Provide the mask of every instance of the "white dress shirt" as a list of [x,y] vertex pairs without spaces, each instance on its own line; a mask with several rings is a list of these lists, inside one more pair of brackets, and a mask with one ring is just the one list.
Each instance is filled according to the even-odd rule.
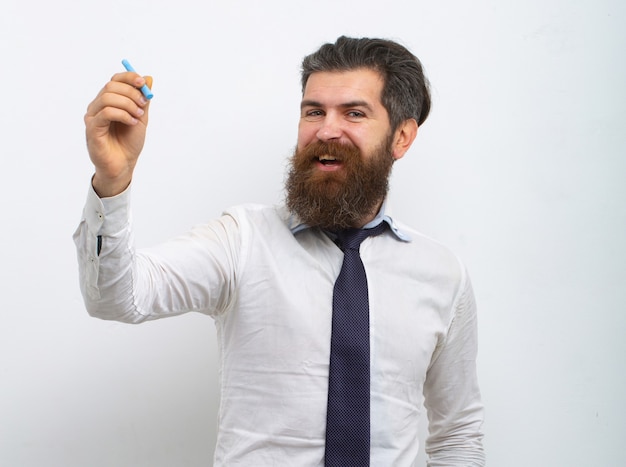
[[[302,227],[284,208],[252,205],[230,208],[223,216],[154,248],[135,250],[132,239],[129,190],[115,197],[101,199],[90,189],[82,221],[74,236],[78,254],[81,288],[88,312],[96,317],[134,323],[196,311],[215,318],[220,356],[221,400],[214,466],[323,466],[333,286],[342,264],[343,252],[320,229]],[[385,216],[393,228],[380,236],[367,238],[360,248],[369,283],[371,367],[371,466],[413,466],[419,449],[418,422],[423,394],[429,420],[429,436],[425,444],[430,466],[484,466],[481,428],[483,411],[476,375],[476,309],[468,275],[459,260],[440,244]]]

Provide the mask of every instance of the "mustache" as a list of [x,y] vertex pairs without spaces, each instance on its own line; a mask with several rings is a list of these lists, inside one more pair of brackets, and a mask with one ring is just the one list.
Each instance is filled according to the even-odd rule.
[[[378,147],[365,154],[354,145],[335,142],[322,142],[316,141],[294,152],[285,184],[287,195],[286,201],[287,207],[308,225],[333,230],[361,225],[363,220],[375,214],[377,207],[387,194],[389,176],[393,163],[393,159],[389,141],[381,141]],[[329,171],[317,170],[316,165],[320,163],[329,163],[328,158],[335,159],[335,163],[341,164],[343,170]]]
[[307,163],[318,159],[323,156],[329,156],[341,162],[350,162],[360,159],[361,153],[357,147],[349,144],[334,142],[323,142],[319,141],[310,144],[295,153],[294,158],[296,162]]

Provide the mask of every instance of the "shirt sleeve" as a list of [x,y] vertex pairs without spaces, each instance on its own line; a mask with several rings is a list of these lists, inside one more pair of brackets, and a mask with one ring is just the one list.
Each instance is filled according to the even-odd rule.
[[485,457],[482,444],[483,407],[477,380],[476,367],[477,345],[477,327],[476,306],[470,281],[463,267],[463,276],[458,295],[453,305],[452,317],[447,332],[435,351],[431,365],[428,371],[424,387],[425,404],[429,422],[429,435],[426,441],[426,450],[429,460],[427,466],[432,467],[474,466],[479,467],[485,465]]
[[134,245],[130,209],[130,188],[115,197],[100,199],[91,187],[80,224],[74,234],[79,266],[79,278],[81,291],[88,313],[99,318],[134,323],[195,311],[211,315],[216,315],[228,309],[234,296],[236,272],[241,244],[238,224],[232,216],[225,215],[207,224],[194,228],[190,232],[153,248],[136,250]]

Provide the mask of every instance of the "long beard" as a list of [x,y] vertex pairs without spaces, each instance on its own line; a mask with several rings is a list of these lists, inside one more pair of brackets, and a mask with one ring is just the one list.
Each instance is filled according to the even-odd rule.
[[[286,182],[287,207],[309,226],[332,230],[336,230],[359,226],[367,218],[373,216],[388,192],[389,178],[394,160],[391,153],[391,141],[388,137],[375,151],[366,158],[361,153],[359,149],[351,145],[318,142],[310,144],[301,151],[296,150],[292,158]],[[314,166],[318,163],[318,156],[330,155],[343,165],[341,169],[334,171],[321,171]]]

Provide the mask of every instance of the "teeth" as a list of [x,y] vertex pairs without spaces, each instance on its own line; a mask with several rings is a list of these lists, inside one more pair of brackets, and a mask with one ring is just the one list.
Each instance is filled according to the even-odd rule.
[[328,155],[321,155],[323,156],[319,156],[319,160],[322,161],[335,161],[336,159],[335,157]]

